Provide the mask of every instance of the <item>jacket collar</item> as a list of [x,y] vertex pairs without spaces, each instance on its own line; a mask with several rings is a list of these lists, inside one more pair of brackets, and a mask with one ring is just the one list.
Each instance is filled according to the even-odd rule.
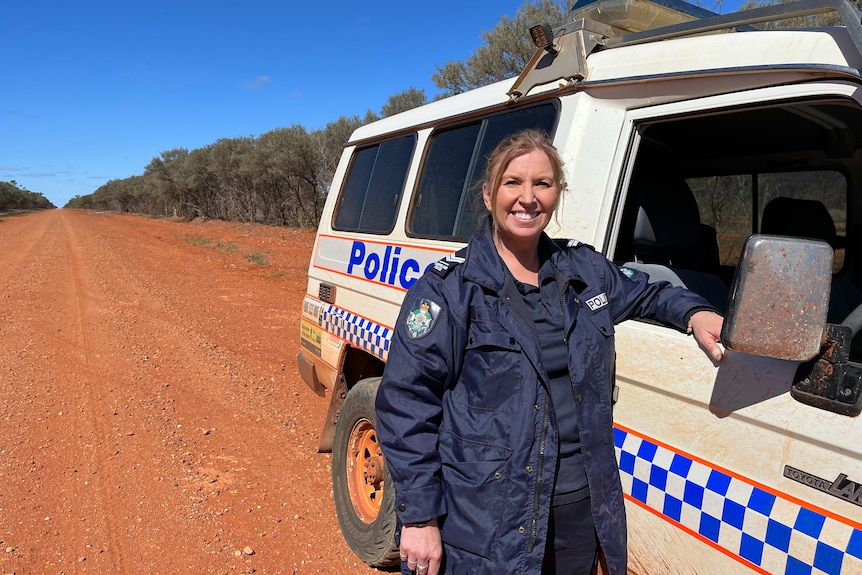
[[[480,228],[473,236],[469,242],[464,264],[464,278],[500,294],[506,282],[506,273],[503,262],[494,243],[490,221],[490,217],[486,217]],[[551,259],[559,278],[559,272],[556,267],[561,249],[543,232],[540,237],[538,249],[543,258]],[[572,269],[570,273],[565,274],[570,277],[577,278],[577,274]]]

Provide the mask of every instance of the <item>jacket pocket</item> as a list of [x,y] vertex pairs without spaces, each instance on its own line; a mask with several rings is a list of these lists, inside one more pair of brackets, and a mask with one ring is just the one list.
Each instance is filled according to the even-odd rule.
[[474,408],[510,411],[517,411],[521,406],[520,394],[523,381],[524,357],[520,346],[514,337],[495,321],[477,321],[473,318],[470,324],[462,369],[460,378],[453,392],[453,399]]
[[[604,370],[607,375],[608,397],[608,402],[613,404],[613,392],[615,384],[615,370],[616,358],[614,334],[615,333],[613,320],[608,312],[604,311],[596,313],[590,314],[589,319],[591,323],[603,337],[596,338],[597,342],[598,350],[604,354]],[[600,356],[596,355],[596,359]]]
[[441,536],[446,543],[468,552],[488,559],[492,559],[503,504],[500,485],[507,462],[512,452],[510,448],[485,442],[467,440],[445,431],[441,431],[440,448],[444,493],[447,509],[447,515],[441,524]]
[[589,319],[602,335],[609,337],[613,337],[615,330],[613,322],[609,312],[603,310],[598,312],[588,314]]

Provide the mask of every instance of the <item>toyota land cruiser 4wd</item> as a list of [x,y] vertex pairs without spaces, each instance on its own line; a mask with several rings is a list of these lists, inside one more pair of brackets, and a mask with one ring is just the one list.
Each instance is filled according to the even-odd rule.
[[[302,315],[299,369],[306,384],[330,402],[318,449],[332,452],[332,479],[338,518],[347,543],[368,565],[381,566],[398,561],[392,493],[375,431],[374,399],[401,300],[419,275],[464,245],[482,211],[477,184],[489,151],[507,134],[527,127],[547,130],[562,155],[570,184],[551,235],[590,243],[613,261],[691,288],[725,311],[725,359],[716,367],[686,334],[641,320],[617,325],[615,441],[629,520],[629,570],[641,574],[862,573],[862,338],[854,337],[862,324],[862,31],[858,9],[843,0],[805,0],[719,16],[674,0],[596,0],[574,10],[570,22],[557,29],[535,27],[536,54],[520,76],[389,117],[357,129],[345,146],[327,201],[312,254]],[[825,12],[841,23],[831,27],[774,27],[773,21],[790,19],[796,25]]]

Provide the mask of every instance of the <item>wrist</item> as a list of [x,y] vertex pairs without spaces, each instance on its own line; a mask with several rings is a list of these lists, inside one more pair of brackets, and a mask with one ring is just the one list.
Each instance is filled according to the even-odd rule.
[[714,313],[719,313],[714,308],[703,306],[697,306],[688,311],[683,318],[683,323],[686,327],[685,328],[685,332],[690,335],[693,333],[693,328],[692,321],[695,315],[700,312],[705,311],[713,312]]

